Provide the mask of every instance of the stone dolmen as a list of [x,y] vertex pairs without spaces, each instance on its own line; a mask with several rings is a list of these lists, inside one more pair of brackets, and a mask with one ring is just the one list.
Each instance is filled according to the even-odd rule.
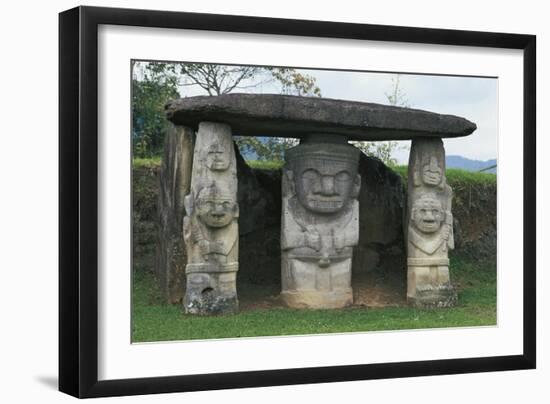
[[[175,181],[169,173],[161,173],[161,179],[168,178],[171,182],[160,186],[165,193],[161,210],[182,209],[180,204],[169,201],[184,199],[185,216],[179,231],[165,221],[161,225],[163,246],[172,246],[170,239],[184,239],[187,255],[185,270],[186,282],[181,282],[181,263],[175,263],[174,254],[161,246],[159,261],[165,290],[172,290],[170,285],[186,284],[184,302],[186,312],[200,315],[235,312],[239,309],[236,282],[238,271],[238,217],[236,164],[232,136],[270,136],[300,138],[300,144],[286,151],[282,180],[281,245],[281,300],[291,308],[338,308],[353,304],[352,275],[352,256],[359,239],[359,194],[361,179],[358,173],[360,150],[349,144],[349,140],[371,141],[412,139],[409,165],[408,196],[404,237],[407,245],[407,301],[419,307],[446,307],[456,303],[456,294],[450,281],[448,251],[453,248],[452,191],[445,180],[445,155],[441,138],[467,136],[476,129],[475,124],[459,117],[406,108],[330,99],[264,94],[229,94],[214,97],[203,96],[184,98],[169,103],[166,108],[167,116],[173,125],[167,143],[186,147],[165,148],[165,158],[172,163],[163,165],[163,171],[177,172],[188,179]],[[173,154],[188,155],[194,144],[191,168]],[[183,212],[171,212],[162,217],[181,217]]]

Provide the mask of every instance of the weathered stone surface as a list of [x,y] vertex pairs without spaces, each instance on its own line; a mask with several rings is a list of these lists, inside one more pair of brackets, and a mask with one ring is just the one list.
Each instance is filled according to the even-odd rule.
[[331,308],[344,307],[353,303],[353,295],[351,285],[351,269],[353,246],[357,245],[359,237],[359,204],[357,200],[361,179],[357,172],[360,151],[347,143],[341,144],[317,143],[301,143],[300,145],[286,151],[286,164],[283,170],[282,191],[281,268],[282,288],[281,297],[288,306],[299,308]]
[[188,257],[185,271],[187,279],[184,307],[187,313],[200,315],[234,313],[238,310],[238,303],[236,287],[236,276],[238,269],[238,218],[236,162],[230,127],[223,123],[201,122],[196,136],[190,192],[185,198],[186,215],[183,222],[183,234]]
[[[361,154],[359,161],[359,173],[361,177],[361,184],[359,196],[359,244],[353,248],[352,276],[363,276],[367,272],[374,272],[384,278],[391,273],[401,278],[405,289],[406,277],[406,252],[403,235],[403,211],[406,204],[406,194],[401,177],[386,166],[378,159]],[[281,259],[280,242],[281,220],[281,170],[262,170],[249,168],[237,153],[237,161],[239,184],[239,207],[242,212],[247,212],[247,218],[240,214],[239,223],[240,240],[239,279],[248,283],[264,284],[281,282]]]
[[281,221],[281,170],[269,170],[251,169],[238,153],[237,156],[237,168],[239,184],[238,195],[239,207],[242,212],[247,212],[239,217],[240,248],[239,255],[239,280],[251,284],[270,284],[274,283],[280,285],[281,277],[281,256],[280,243]]
[[[406,295],[406,251],[403,239],[403,210],[406,205],[406,194],[400,176],[387,167],[381,161],[361,154],[358,172],[361,176],[360,205],[360,233],[359,244],[354,247],[352,271],[352,281],[355,286],[363,279],[366,271],[372,272],[368,276],[370,284],[387,285],[392,273],[402,278],[403,287],[398,291],[400,295]],[[279,287],[281,279],[280,231],[281,225],[281,170],[262,170],[249,168],[237,153],[237,173],[239,181],[238,200],[240,212],[251,212],[243,222],[243,214],[239,219],[239,257],[238,288],[242,284],[275,285]],[[466,180],[453,183],[453,203],[452,210],[454,222],[455,255],[467,255],[481,260],[494,259],[496,248],[496,183],[484,182],[480,183]],[[152,166],[148,168],[133,168],[133,246],[134,250],[133,263],[135,272],[152,271],[155,254],[155,233],[160,224],[157,216],[160,167]],[[185,293],[185,282],[181,283],[180,300]],[[385,233],[395,235],[394,239],[384,238]]]
[[451,284],[449,273],[448,249],[454,249],[453,218],[451,211],[452,191],[445,178],[445,155],[442,139],[415,139],[412,143],[409,164],[408,190],[407,267],[407,300],[412,304],[422,307],[442,307],[451,305],[456,302],[456,293]]
[[341,135],[351,140],[403,140],[418,137],[435,137],[439,138],[467,136],[477,128],[475,124],[460,117],[407,108],[384,105],[323,98],[267,94],[227,94],[219,96],[200,96],[184,98],[170,102],[166,107],[167,117],[176,124],[197,127],[200,122],[205,121],[224,122],[230,124],[235,134],[254,136],[302,137],[325,133]]
[[359,195],[359,244],[354,248],[353,265],[353,273],[358,275],[368,272],[375,271],[384,273],[391,272],[403,272],[406,264],[403,231],[403,213],[406,202],[406,195],[401,176],[390,169],[381,161],[375,158],[369,157],[362,153],[359,162],[359,173],[361,177],[361,187]]
[[455,238],[455,250],[459,250],[462,255],[466,255],[479,260],[495,259],[495,253],[497,250],[497,212],[496,208],[497,192],[497,188],[496,183],[473,183],[464,182],[453,184],[453,213],[454,225],[453,230]]
[[194,132],[191,128],[171,125],[166,137],[161,168],[159,174],[158,213],[158,232],[155,267],[161,290],[167,302],[174,303],[181,301],[184,293],[186,257],[182,231],[183,218],[185,214],[184,197],[189,192],[190,186],[194,144]]

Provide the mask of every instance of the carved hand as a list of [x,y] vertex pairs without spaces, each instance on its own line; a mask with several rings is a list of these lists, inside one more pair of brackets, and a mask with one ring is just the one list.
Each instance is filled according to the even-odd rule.
[[305,241],[307,246],[314,249],[314,250],[319,251],[321,248],[321,238],[317,230],[312,226],[308,226],[305,232]]
[[210,251],[210,242],[207,240],[203,239],[198,241],[199,248],[202,255],[207,255]]
[[337,234],[334,229],[331,230],[333,241],[333,245],[335,249],[337,252],[341,252],[345,246],[345,236],[342,234]]
[[188,243],[191,241],[191,227],[190,218],[186,216],[185,216],[183,220],[183,232],[184,240],[187,244]]
[[449,238],[450,233],[451,229],[449,225],[448,224],[444,224],[442,227],[442,233],[443,239],[448,240]]

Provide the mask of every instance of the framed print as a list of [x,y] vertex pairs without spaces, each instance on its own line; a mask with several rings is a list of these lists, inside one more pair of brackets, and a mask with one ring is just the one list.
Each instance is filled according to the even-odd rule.
[[60,266],[59,389],[78,398],[525,369],[536,367],[535,314],[535,36],[525,35],[157,11],[80,7],[60,13],[60,109]]

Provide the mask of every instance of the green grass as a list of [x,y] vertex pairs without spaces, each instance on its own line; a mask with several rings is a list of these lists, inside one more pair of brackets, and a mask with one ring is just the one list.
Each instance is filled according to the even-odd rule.
[[154,156],[156,157],[146,158],[134,158],[132,161],[132,166],[134,169],[141,168],[152,168],[159,167],[161,163],[161,157],[159,156]]
[[247,165],[255,169],[273,170],[277,170],[283,167],[284,163],[284,161],[278,160],[268,160],[270,161],[262,160],[246,160]]
[[[275,170],[280,169],[284,165],[284,161],[274,160],[246,160],[247,165],[254,169]],[[134,169],[145,168],[152,168],[159,167],[161,163],[161,156],[156,156],[148,158],[133,158],[132,163]]]
[[[470,171],[459,169],[447,169],[446,172],[447,181],[451,187],[463,185],[495,185],[497,180],[496,174],[491,173]],[[247,160],[246,163],[252,168],[270,170],[276,170],[282,168],[284,161]],[[399,174],[406,184],[408,172],[408,166],[404,165],[399,166],[392,166],[389,168]]]
[[[150,274],[137,273],[134,278],[132,310],[132,341],[137,342],[200,339],[312,334],[325,333],[392,330],[491,325],[496,324],[496,268],[494,262],[480,263],[465,259],[453,257],[451,263],[451,274],[453,282],[459,291],[459,306],[446,309],[417,309],[408,307],[374,308],[367,309],[358,307],[334,310],[298,310],[279,307],[268,308],[248,309],[231,316],[198,317],[184,314],[180,305],[163,305],[154,277]],[[274,285],[263,286],[253,285],[239,285],[239,292],[243,299],[247,296],[247,289],[254,290],[254,298],[261,294],[262,287],[269,294],[275,290]]]
[[[463,184],[475,185],[488,184],[492,185],[496,184],[497,178],[496,174],[483,172],[476,172],[459,169],[447,169],[446,172],[447,181],[451,186]],[[273,160],[246,160],[247,165],[254,169],[277,170],[283,167],[285,161]],[[161,156],[156,156],[149,158],[134,158],[132,162],[134,168],[154,168],[161,165]],[[407,180],[408,166],[404,165],[389,167],[394,171],[400,175],[405,182]]]
[[[446,177],[449,184],[451,186],[463,184],[476,185],[480,185],[485,184],[492,185],[496,184],[497,178],[496,174],[491,173],[470,171],[459,169],[446,169]],[[405,182],[407,181],[408,170],[408,166],[395,166],[390,168],[400,175]]]

